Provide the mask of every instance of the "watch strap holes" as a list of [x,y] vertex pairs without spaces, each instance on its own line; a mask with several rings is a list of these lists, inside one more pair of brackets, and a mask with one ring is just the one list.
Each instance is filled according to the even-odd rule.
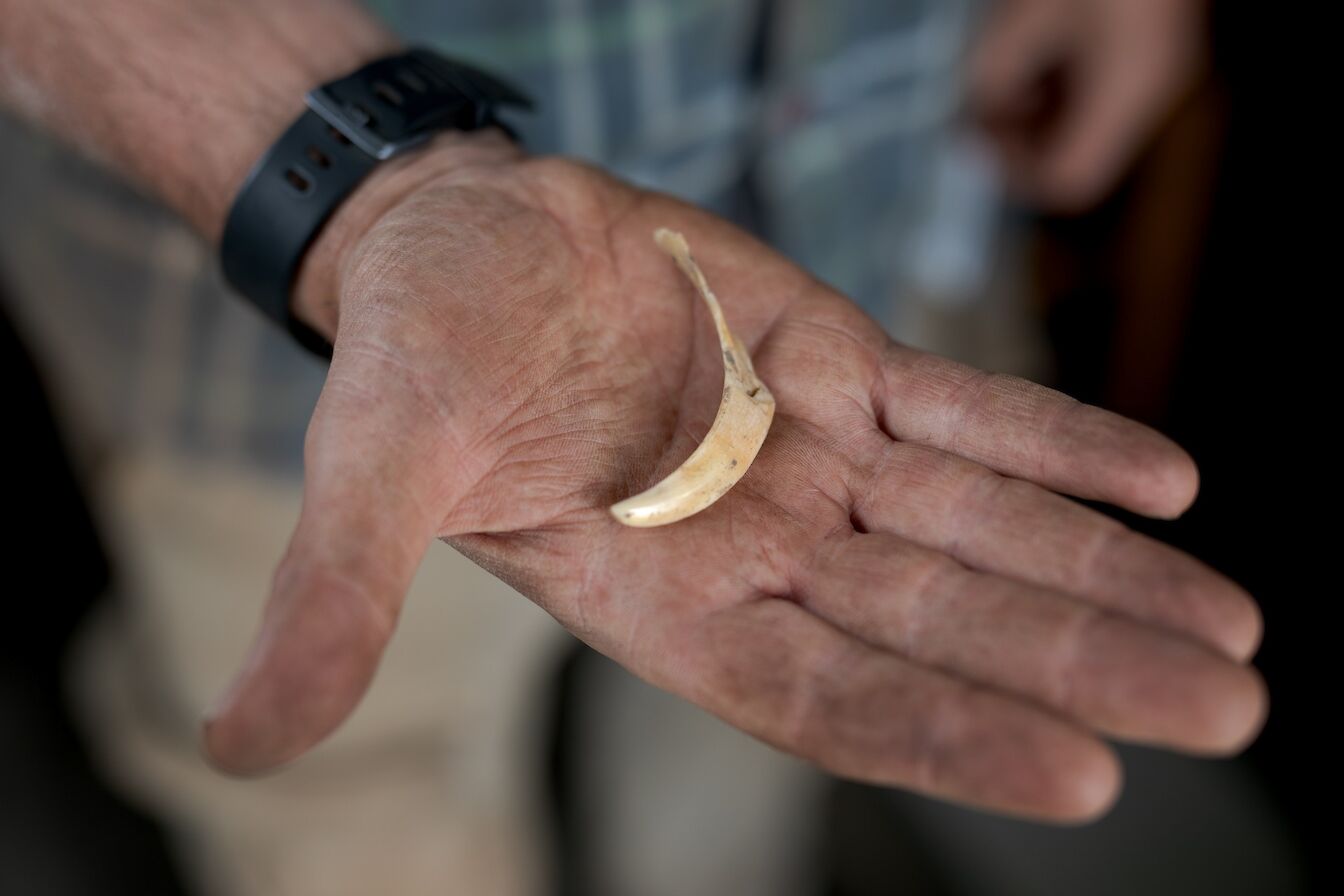
[[312,191],[313,185],[313,181],[311,177],[299,167],[295,166],[287,169],[284,173],[284,178],[291,188],[301,195],[307,195]]
[[401,84],[409,89],[413,92],[419,94],[425,93],[429,86],[423,78],[411,69],[403,67],[397,70],[396,78]]
[[414,74],[420,77],[429,85],[438,89],[442,89],[447,86],[447,81],[429,65],[421,63],[415,65],[415,70]]
[[328,134],[339,144],[343,146],[349,146],[353,143],[346,135],[336,128],[328,126]]
[[332,164],[331,158],[325,153],[315,146],[309,145],[304,152],[308,159],[314,163],[318,168],[324,170],[330,168]]
[[372,84],[372,89],[375,95],[386,104],[395,107],[403,106],[404,100],[403,94],[386,81],[380,80]]

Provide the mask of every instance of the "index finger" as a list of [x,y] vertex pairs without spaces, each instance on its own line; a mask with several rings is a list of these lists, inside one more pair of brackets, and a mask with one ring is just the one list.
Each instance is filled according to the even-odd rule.
[[883,429],[894,439],[934,447],[967,458],[1007,476],[1032,481],[1049,489],[1087,499],[1101,500],[1150,517],[1175,518],[1190,506],[1198,490],[1198,472],[1192,459],[1172,441],[1143,425],[1017,377],[989,373],[894,343],[885,350],[873,406]]

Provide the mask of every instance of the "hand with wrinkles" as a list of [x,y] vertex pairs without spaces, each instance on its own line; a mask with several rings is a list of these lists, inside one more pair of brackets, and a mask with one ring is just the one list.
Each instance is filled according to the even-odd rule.
[[[1119,769],[1105,737],[1206,754],[1235,752],[1255,734],[1266,710],[1262,682],[1246,663],[1258,644],[1260,617],[1248,596],[1214,571],[1061,495],[1099,500],[1155,517],[1177,516],[1194,500],[1198,475],[1188,456],[1156,432],[1024,381],[986,374],[894,343],[852,303],[722,219],[568,161],[527,157],[495,134],[444,137],[432,149],[379,171],[341,210],[304,267],[298,313],[335,340],[335,357],[307,439],[304,508],[249,661],[207,727],[208,750],[223,767],[253,773],[297,756],[338,726],[367,688],[423,551],[442,538],[535,600],[578,636],[652,683],[681,695],[760,738],[839,774],[1038,818],[1083,819],[1105,810],[1119,790]],[[779,408],[760,456],[736,488],[703,513],[663,529],[635,530],[615,523],[606,507],[660,479],[691,453],[716,411],[723,375],[713,325],[683,277],[650,240],[660,225],[684,232]]]

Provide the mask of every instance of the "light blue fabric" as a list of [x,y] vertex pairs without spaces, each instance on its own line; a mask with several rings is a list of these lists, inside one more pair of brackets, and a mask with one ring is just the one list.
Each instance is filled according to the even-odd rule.
[[[538,113],[511,118],[531,151],[583,156],[641,184],[669,191],[735,217],[887,322],[911,261],[901,247],[919,247],[920,258],[974,259],[977,242],[938,251],[938,242],[958,232],[941,212],[937,184],[956,127],[960,63],[976,0],[634,0],[375,0],[368,5],[409,42],[429,45],[507,76],[523,85],[539,102]],[[15,313],[105,437],[298,472],[305,426],[325,371],[223,290],[210,253],[161,212],[45,143],[11,136],[0,141],[0,267],[18,281]]]

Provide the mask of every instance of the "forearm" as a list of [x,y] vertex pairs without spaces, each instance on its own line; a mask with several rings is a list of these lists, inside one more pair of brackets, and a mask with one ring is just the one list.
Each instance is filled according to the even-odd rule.
[[59,136],[161,199],[213,242],[219,236],[232,199],[250,167],[301,110],[304,92],[396,47],[396,39],[347,0],[126,0],[115,4],[81,0],[0,0],[0,106]]

